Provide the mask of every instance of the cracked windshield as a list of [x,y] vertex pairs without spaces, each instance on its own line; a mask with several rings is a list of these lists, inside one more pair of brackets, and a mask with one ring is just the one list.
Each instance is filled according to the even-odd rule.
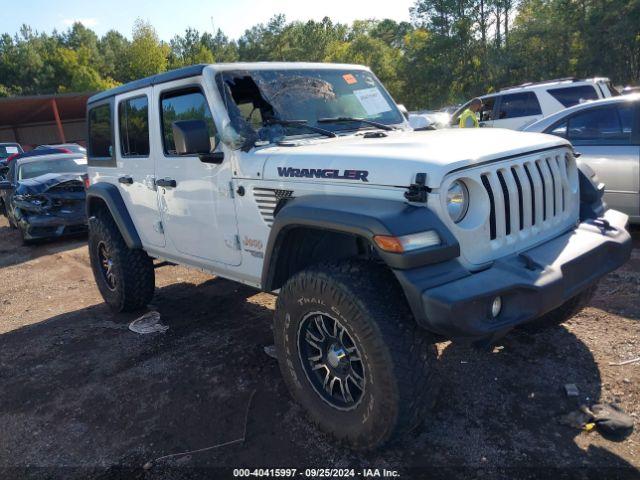
[[387,130],[403,122],[403,118],[392,99],[370,72],[337,69],[297,70],[286,70],[242,71],[226,72],[218,76],[218,86],[225,101],[233,127],[243,137],[253,143],[260,141],[273,142],[288,136],[307,135],[334,136],[338,133],[363,129],[381,128]]

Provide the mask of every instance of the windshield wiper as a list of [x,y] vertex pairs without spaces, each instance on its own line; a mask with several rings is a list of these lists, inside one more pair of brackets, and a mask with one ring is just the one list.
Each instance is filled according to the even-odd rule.
[[319,133],[328,137],[333,138],[338,137],[334,132],[318,127],[313,126],[308,124],[306,120],[294,120],[274,119],[270,119],[264,122],[265,125],[278,125],[287,126],[302,127],[314,132]]
[[317,123],[336,123],[357,122],[373,126],[388,131],[395,130],[395,128],[391,126],[379,122],[368,120],[363,118],[351,117],[330,117],[328,118],[322,118],[317,120]]

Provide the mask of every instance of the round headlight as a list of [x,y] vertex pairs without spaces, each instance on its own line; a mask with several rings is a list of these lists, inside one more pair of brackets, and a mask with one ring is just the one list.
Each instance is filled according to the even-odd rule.
[[456,223],[460,222],[465,216],[467,212],[469,204],[469,194],[466,185],[460,181],[456,181],[452,183],[447,192],[447,209],[451,219]]

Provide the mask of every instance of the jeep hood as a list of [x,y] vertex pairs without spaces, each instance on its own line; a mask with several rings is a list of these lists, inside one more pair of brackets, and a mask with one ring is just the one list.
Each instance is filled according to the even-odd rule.
[[534,151],[564,146],[570,147],[569,142],[561,138],[544,134],[519,132],[504,129],[482,128],[478,129],[448,129],[429,131],[411,131],[385,132],[387,136],[379,138],[365,138],[363,133],[331,139],[313,139],[287,142],[288,146],[272,146],[257,150],[256,154],[266,156],[264,167],[263,178],[268,180],[355,183],[362,184],[366,180],[367,184],[404,187],[414,182],[416,173],[427,172],[427,186],[438,188],[444,176],[452,170],[515,155],[521,155]]

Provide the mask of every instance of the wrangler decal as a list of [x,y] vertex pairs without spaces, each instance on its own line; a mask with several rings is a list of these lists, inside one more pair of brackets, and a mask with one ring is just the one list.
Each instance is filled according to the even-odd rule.
[[335,179],[360,180],[364,182],[368,182],[368,176],[369,172],[364,170],[344,170],[342,174],[340,174],[340,170],[334,169],[329,169],[303,168],[303,169],[288,167],[278,167],[278,175],[282,177],[309,178],[324,178]]

